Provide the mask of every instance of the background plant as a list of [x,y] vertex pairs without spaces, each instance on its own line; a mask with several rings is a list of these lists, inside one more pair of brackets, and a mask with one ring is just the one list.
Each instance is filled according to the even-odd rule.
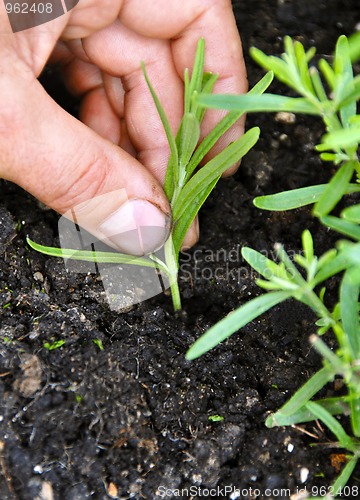
[[[315,256],[312,236],[307,229],[302,234],[303,253],[296,255],[293,263],[281,244],[276,245],[277,262],[268,259],[258,252],[245,246],[242,250],[242,256],[261,277],[256,283],[268,292],[248,302],[215,325],[192,346],[187,354],[187,359],[195,359],[257,317],[276,305],[292,297],[310,307],[317,316],[317,335],[312,335],[310,342],[323,358],[323,367],[308,380],[280,410],[266,419],[266,426],[291,425],[318,419],[324,423],[337,439],[336,445],[348,451],[347,463],[330,491],[333,497],[341,494],[360,457],[360,322],[359,318],[360,268],[360,203],[343,209],[339,218],[329,214],[345,194],[360,192],[360,164],[357,153],[360,141],[360,117],[357,113],[357,102],[360,96],[360,76],[353,77],[352,59],[360,55],[360,39],[357,35],[350,44],[345,36],[341,36],[337,43],[332,65],[321,58],[317,68],[308,64],[316,52],[314,48],[306,52],[301,43],[285,37],[285,51],[281,57],[269,56],[254,48],[250,51],[253,58],[266,69],[274,73],[277,79],[295,91],[301,97],[287,97],[268,93],[258,96],[219,96],[198,95],[198,103],[206,106],[247,112],[264,111],[284,111],[317,115],[322,118],[326,132],[317,148],[322,159],[336,167],[336,172],[329,183],[256,198],[254,202],[257,207],[269,210],[287,210],[314,203],[313,213],[325,225],[346,237],[320,257]],[[313,396],[336,376],[342,376],[347,390],[347,395],[312,401]],[[326,279],[341,275],[337,303],[330,310],[326,304]],[[334,352],[321,338],[330,329],[337,339],[337,347]],[[349,415],[352,435],[348,434],[337,419],[337,415]]]
[[[256,144],[260,132],[258,127],[253,127],[240,138],[230,144],[215,157],[198,169],[199,165],[221,136],[243,115],[243,111],[232,111],[225,116],[199,144],[200,128],[206,110],[198,104],[195,98],[198,93],[207,94],[211,93],[219,75],[204,72],[205,58],[205,42],[201,38],[198,43],[192,74],[186,69],[184,75],[184,112],[178,132],[174,135],[165,112],[146,72],[144,64],[142,65],[145,78],[163,125],[170,148],[170,155],[167,167],[164,189],[171,205],[173,218],[171,235],[164,247],[165,259],[163,261],[153,254],[143,257],[135,257],[119,253],[57,248],[43,246],[28,239],[28,243],[33,249],[52,256],[103,263],[127,264],[152,267],[168,276],[175,311],[181,309],[181,301],[177,278],[179,253],[186,233],[201,207],[219,180],[223,172],[241,159]],[[268,74],[251,90],[249,94],[260,94],[265,91],[271,82],[273,75]]]

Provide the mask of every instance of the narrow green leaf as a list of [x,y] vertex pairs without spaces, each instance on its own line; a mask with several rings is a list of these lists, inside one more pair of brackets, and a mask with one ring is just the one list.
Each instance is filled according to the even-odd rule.
[[355,63],[359,60],[360,60],[360,31],[357,31],[350,35],[350,36],[348,40],[349,44],[350,56],[352,62]]
[[313,239],[311,234],[309,230],[305,230],[302,234],[302,243],[305,257],[308,262],[311,262],[314,258],[314,252]]
[[337,204],[346,192],[355,168],[355,161],[348,161],[341,166],[326,187],[325,190],[316,204],[313,210],[314,216],[320,217],[328,214]]
[[199,94],[197,100],[199,104],[210,108],[236,110],[243,112],[275,112],[284,111],[314,115],[321,115],[321,108],[314,105],[305,98],[295,98],[266,93],[258,96],[249,94],[239,95],[229,95],[225,94],[209,95]]
[[185,168],[189,161],[197,145],[200,135],[200,125],[196,117],[193,113],[186,113],[183,117],[181,123],[176,139],[177,146],[179,158],[179,181],[186,178],[185,177],[186,172]]
[[344,274],[340,288],[340,306],[342,325],[345,332],[349,340],[353,353],[353,359],[360,359],[360,334],[359,311],[359,300],[360,286],[352,277],[352,270],[350,267]]
[[311,59],[315,56],[316,52],[316,48],[314,47],[312,47],[306,51],[306,61],[309,63]]
[[228,146],[214,158],[203,167],[187,182],[182,191],[181,196],[173,206],[173,219],[176,223],[186,210],[188,206],[194,202],[198,197],[199,193],[203,191],[203,186],[206,186],[218,177],[247,153],[254,145],[258,139],[260,131],[258,127],[254,127],[247,132],[239,139]]
[[[147,267],[158,268],[161,266],[157,263],[157,264],[151,260],[144,257],[136,257],[129,255],[115,252],[91,251],[72,249],[66,249],[54,247],[44,246],[33,241],[27,236],[27,244],[33,249],[46,255],[66,259],[78,260],[92,262],[135,265]],[[167,272],[166,267],[163,266],[162,271]]]
[[[338,102],[342,100],[344,96],[344,91],[353,88],[353,71],[348,41],[345,35],[343,35],[338,38],[335,51],[335,72],[336,74],[337,59],[341,60],[341,71],[337,79],[338,80],[334,90],[334,100]],[[340,111],[341,120],[343,127],[347,127],[349,123],[349,119],[356,114],[356,102],[353,101],[341,106]]]
[[[254,204],[257,208],[274,211],[282,211],[294,209],[317,202],[326,189],[327,184],[319,185],[296,189],[292,190],[265,196],[261,196],[254,199]],[[345,194],[360,192],[360,185],[356,184],[349,184]]]
[[354,455],[345,466],[338,477],[333,485],[333,489],[332,490],[335,498],[342,495],[345,487],[353,472],[357,464],[359,459],[359,455]]
[[206,186],[204,190],[200,192],[198,196],[192,203],[187,206],[186,211],[182,215],[180,219],[175,223],[172,235],[175,254],[178,255],[179,253],[186,234],[191,224],[205,201],[214,188],[220,178],[218,177]]
[[320,218],[321,222],[326,226],[330,228],[355,240],[360,241],[360,226],[349,221],[344,220],[333,216],[325,216]]
[[309,69],[309,74],[311,78],[312,84],[316,93],[317,98],[322,102],[328,101],[327,96],[327,95],[325,90],[318,70],[314,66]]
[[[212,91],[215,84],[218,79],[219,75],[210,73],[211,72],[205,72],[203,78],[201,92],[207,94],[211,94]],[[194,92],[192,96],[192,106],[195,107],[196,112],[196,116],[200,124],[203,119],[206,112],[206,108],[198,106],[195,98],[198,92]]]
[[351,451],[356,450],[356,445],[354,441],[345,431],[341,425],[326,409],[314,402],[309,401],[306,405],[307,409],[308,409],[314,414],[315,418],[321,420],[330,430],[336,437],[341,445],[343,447]]
[[189,180],[194,171],[199,165],[205,156],[216,143],[221,136],[241,117],[242,113],[236,112],[230,112],[220,121],[202,141],[197,148],[189,162],[186,169],[186,174],[185,183]]
[[349,221],[359,224],[360,224],[360,203],[356,205],[350,206],[344,209],[341,213],[341,217],[346,220]]
[[294,88],[293,82],[289,74],[289,70],[288,66],[285,61],[278,57],[274,56],[268,56],[258,49],[254,47],[251,47],[249,52],[254,61],[268,71],[273,71],[277,79],[282,82],[289,86],[290,88]]
[[343,129],[334,131],[326,134],[322,137],[321,141],[321,145],[326,146],[326,149],[331,149],[335,150],[338,148],[344,149],[351,146],[357,145],[360,141],[360,125],[355,125]]
[[311,77],[310,77],[308,64],[306,55],[303,44],[298,41],[294,41],[294,47],[295,55],[299,71],[301,81],[304,86],[308,92],[315,96],[316,96],[312,83]]
[[[265,423],[266,427],[274,427],[274,419],[276,422],[276,426],[288,426],[313,421],[314,417],[313,413],[304,406],[303,406],[290,415],[285,415],[281,413],[281,410],[275,414],[269,416]],[[317,400],[316,403],[323,407],[333,415],[349,414],[349,409],[348,398],[344,397],[339,397],[335,398],[328,398]]]
[[142,63],[142,70],[147,84],[164,128],[170,149],[170,156],[167,168],[164,189],[167,196],[171,201],[175,185],[177,185],[179,176],[178,169],[178,153],[175,139],[169,121],[157,95],[148,77],[144,63]]
[[[187,167],[187,172],[186,181],[189,179],[194,171],[206,155],[224,133],[239,119],[243,116],[243,112],[233,111],[227,114],[211,131],[203,140],[197,148]],[[263,93],[271,83],[273,79],[273,72],[269,72],[248,92],[251,94],[255,94],[257,95]]]
[[335,86],[335,73],[333,69],[328,62],[324,59],[320,59],[318,66],[331,90],[333,91]]
[[341,251],[335,256],[323,265],[316,275],[314,281],[316,285],[337,274],[354,265],[360,265],[360,244],[356,244]]
[[201,90],[203,78],[204,71],[205,55],[205,42],[204,38],[200,38],[198,42],[195,57],[193,68],[190,81],[190,95],[192,96],[193,92],[200,92]]
[[337,109],[341,109],[342,106],[346,106],[351,103],[354,102],[358,101],[360,97],[360,75],[357,75],[352,81],[348,83],[343,92],[342,97],[338,102],[337,105]]
[[271,428],[277,426],[284,425],[283,423],[287,418],[292,416],[300,409],[318,392],[329,382],[333,380],[335,373],[327,367],[324,367],[316,373],[299,389],[296,392],[285,404],[281,409],[274,414],[268,417],[265,423],[266,426]]
[[241,251],[241,255],[246,261],[255,271],[269,280],[274,276],[281,276],[282,274],[283,268],[279,265],[269,259],[259,252],[251,248],[247,247],[243,247]]
[[187,67],[184,72],[184,115],[188,113],[190,113],[191,101],[192,97],[190,94],[190,86],[189,71]]
[[245,304],[230,314],[208,330],[203,336],[198,339],[188,351],[185,359],[192,360],[202,355],[244,326],[271,308],[291,297],[289,293],[280,291],[282,292],[272,292],[255,298]]

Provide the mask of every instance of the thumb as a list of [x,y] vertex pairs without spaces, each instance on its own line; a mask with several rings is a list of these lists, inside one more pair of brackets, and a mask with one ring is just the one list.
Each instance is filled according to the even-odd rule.
[[170,233],[170,209],[168,201],[159,183],[140,162],[126,152],[100,136],[66,112],[53,101],[36,79],[24,85],[25,79],[16,82],[12,79],[7,85],[3,81],[1,87],[0,126],[0,176],[19,185],[51,208],[71,219],[99,238],[121,251],[136,255],[152,252],[162,246]]

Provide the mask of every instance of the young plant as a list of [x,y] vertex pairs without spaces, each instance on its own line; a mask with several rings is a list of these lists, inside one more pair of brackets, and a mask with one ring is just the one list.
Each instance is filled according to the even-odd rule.
[[[198,105],[195,96],[200,93],[206,95],[211,93],[219,75],[204,72],[205,56],[205,42],[201,38],[198,43],[192,74],[186,69],[184,75],[184,111],[180,126],[176,136],[172,132],[169,121],[157,95],[148,77],[144,64],[142,66],[145,78],[163,125],[169,145],[170,153],[167,169],[164,188],[171,205],[173,218],[171,236],[165,244],[164,251],[165,257],[164,262],[152,254],[142,257],[135,257],[119,253],[55,248],[40,245],[28,239],[28,243],[33,249],[52,256],[102,263],[113,263],[152,267],[163,273],[168,277],[175,311],[181,309],[181,302],[177,278],[179,253],[186,233],[201,207],[225,171],[243,157],[257,142],[260,131],[255,127],[246,132],[242,137],[230,144],[215,157],[198,169],[200,163],[219,139],[242,115],[243,111],[234,111],[227,114],[199,144],[201,124],[205,113],[204,108]],[[260,94],[265,91],[271,82],[273,75],[267,74],[250,92],[250,94]]]
[[[274,306],[290,298],[294,298],[310,307],[318,317],[316,324],[318,332],[309,339],[323,359],[323,367],[304,384],[280,410],[266,419],[266,426],[291,425],[318,419],[322,421],[337,438],[337,446],[348,450],[348,462],[329,491],[332,496],[342,495],[344,488],[360,457],[360,302],[360,203],[344,209],[338,218],[329,214],[345,194],[360,192],[360,164],[357,154],[360,141],[360,117],[357,113],[357,102],[360,96],[360,76],[353,77],[351,55],[360,56],[360,36],[351,46],[343,35],[337,43],[332,66],[324,60],[319,61],[320,72],[314,67],[309,68],[309,62],[315,52],[315,48],[306,52],[301,43],[292,41],[288,36],[285,40],[285,52],[281,58],[266,55],[256,49],[251,49],[254,59],[302,97],[295,98],[269,94],[258,96],[197,96],[198,104],[246,112],[261,111],[285,111],[319,115],[323,120],[326,132],[317,148],[323,160],[332,162],[338,169],[329,183],[256,198],[254,202],[257,207],[269,210],[287,210],[314,203],[313,213],[323,224],[347,237],[319,258],[315,256],[311,233],[306,230],[302,234],[303,254],[295,256],[294,264],[280,244],[275,245],[279,263],[270,260],[251,248],[242,248],[242,256],[261,277],[256,283],[268,292],[248,302],[215,325],[189,348],[187,359],[195,359]],[[312,397],[338,375],[343,378],[347,391],[347,395],[311,401]],[[342,273],[339,289],[339,301],[330,311],[325,303],[325,281]],[[334,332],[338,345],[334,353],[321,338],[330,328]],[[353,436],[347,434],[334,415],[350,415],[350,424]],[[331,91],[328,97],[322,77]],[[304,269],[301,274],[295,264]],[[350,182],[355,175],[356,183]]]

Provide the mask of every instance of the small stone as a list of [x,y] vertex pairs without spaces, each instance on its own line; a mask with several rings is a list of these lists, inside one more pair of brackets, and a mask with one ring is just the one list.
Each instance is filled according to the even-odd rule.
[[118,496],[118,490],[116,486],[113,482],[110,482],[107,488],[107,494],[112,498],[117,498]]
[[24,397],[31,397],[40,389],[42,380],[42,370],[39,358],[37,356],[25,353],[21,355],[21,360],[20,367],[22,371],[21,375],[15,380],[14,385],[14,389],[18,392]]
[[300,469],[300,481],[302,484],[306,482],[308,478],[309,474],[309,469],[305,467],[304,467]]
[[278,112],[275,116],[275,121],[286,124],[292,124],[296,122],[296,116],[294,113],[286,112]]
[[44,277],[42,273],[38,271],[33,274],[33,277],[36,282],[37,281],[42,282],[40,283],[44,282]]

